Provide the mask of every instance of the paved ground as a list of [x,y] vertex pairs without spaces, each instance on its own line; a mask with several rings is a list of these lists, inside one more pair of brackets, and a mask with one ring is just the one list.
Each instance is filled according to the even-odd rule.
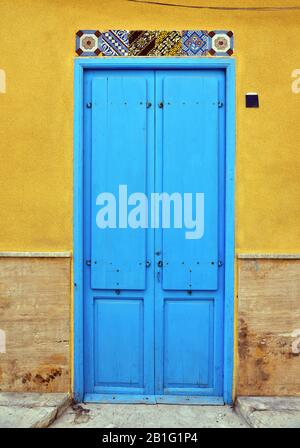
[[236,409],[245,419],[251,427],[256,428],[300,428],[300,397],[240,397],[237,401]]
[[244,428],[248,426],[241,417],[234,412],[229,406],[210,406],[168,405],[144,405],[108,404],[90,404],[88,405],[79,405],[71,407],[57,420],[52,424],[51,428],[78,428],[83,427],[87,428],[91,427],[106,428],[215,428]]
[[102,428],[189,428],[244,428],[248,427],[259,428],[300,428],[300,397],[281,398],[277,397],[239,397],[235,411],[228,406],[164,405],[160,404],[156,405],[100,404],[84,404],[70,405],[70,400],[67,394],[11,393],[0,393],[0,428],[35,428],[40,427],[65,428],[95,427]]
[[38,428],[47,427],[68,407],[70,400],[67,394],[54,393],[52,394],[28,393],[0,393],[0,428]]

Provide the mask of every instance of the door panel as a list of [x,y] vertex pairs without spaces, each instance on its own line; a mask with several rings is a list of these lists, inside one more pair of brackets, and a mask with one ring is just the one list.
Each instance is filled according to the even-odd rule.
[[[203,201],[200,207],[200,217],[204,215],[203,226],[200,222],[198,237],[189,239],[185,233],[195,229],[181,228],[157,228],[155,234],[156,272],[157,280],[155,284],[155,374],[156,394],[161,395],[181,395],[222,396],[223,386],[223,303],[224,271],[217,261],[222,261],[224,254],[224,225],[223,221],[224,205],[224,157],[223,136],[225,127],[224,110],[218,106],[225,101],[224,75],[222,71],[191,71],[187,70],[175,71],[158,71],[156,78],[157,104],[163,103],[163,107],[158,107],[156,113],[156,191],[170,193],[179,192],[182,198],[182,217],[186,206],[184,193],[193,193],[193,219],[195,219],[195,203],[196,193],[201,193]],[[171,209],[174,218],[175,204]]]
[[[217,290],[218,270],[217,264],[218,250],[218,79],[187,74],[183,76],[169,76],[164,78],[163,85],[163,111],[162,150],[163,163],[162,180],[162,191],[168,193],[179,192],[185,201],[182,213],[184,223],[189,218],[192,222],[188,226],[195,222],[195,211],[198,210],[198,224],[194,224],[192,229],[185,227],[181,229],[174,228],[162,230],[163,260],[163,288],[169,290]],[[193,194],[192,208],[189,210],[186,194]],[[197,204],[195,197],[198,193]]]
[[[115,197],[121,199],[119,195],[123,194],[126,202],[129,194],[133,192],[139,192],[146,193],[147,185],[147,110],[146,106],[147,96],[147,79],[140,76],[134,77],[123,76],[119,77],[94,78],[92,85],[92,213],[97,218],[92,220],[91,281],[93,289],[129,289],[145,290],[146,236],[146,229],[133,229],[127,228],[127,214],[119,212]],[[103,205],[110,202],[112,213],[115,209],[115,219],[110,219],[109,215],[103,216]],[[109,220],[112,227],[101,228]]]
[[[96,394],[149,395],[154,394],[154,327],[153,319],[154,311],[154,272],[152,259],[154,251],[154,233],[152,229],[132,229],[126,226],[126,214],[119,216],[119,185],[127,185],[127,196],[134,192],[148,193],[154,189],[154,110],[147,107],[147,101],[154,103],[154,73],[150,71],[90,70],[85,77],[84,90],[84,104],[92,106],[84,108],[84,254],[86,262],[84,268],[85,297],[84,302],[84,344],[85,394]],[[97,224],[99,213],[108,203],[97,200],[102,192],[113,194],[116,200],[117,223],[115,228],[100,228]],[[124,227],[118,228],[121,220]],[[151,265],[146,269],[146,261]]]
[[102,386],[136,387],[143,388],[143,346],[144,318],[143,301],[140,299],[132,300],[123,298],[119,300],[113,299],[96,299],[94,307],[95,347],[95,385]]
[[213,387],[213,352],[214,330],[214,303],[213,299],[207,299],[189,300],[184,298],[175,300],[167,299],[164,302],[164,384],[168,392],[176,394],[176,389],[192,389],[200,387]]

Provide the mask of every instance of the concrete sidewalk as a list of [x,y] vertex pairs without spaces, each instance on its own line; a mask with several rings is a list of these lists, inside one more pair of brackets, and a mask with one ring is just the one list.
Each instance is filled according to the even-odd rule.
[[43,428],[49,426],[55,428],[183,428],[300,428],[300,397],[239,397],[234,410],[228,406],[167,405],[159,404],[155,405],[105,404],[72,404],[68,394],[51,393],[47,394],[31,393],[0,393],[0,428]]
[[256,428],[300,428],[300,397],[238,397],[236,405],[236,410],[238,414],[242,416],[251,427]]
[[66,410],[70,403],[70,399],[68,395],[63,393],[0,393],[0,428],[43,428],[47,427]]
[[228,406],[208,406],[186,405],[168,405],[164,404],[152,405],[147,405],[139,404],[135,405],[127,404],[79,404],[71,407],[59,418],[53,423],[51,427],[56,428],[177,428],[246,428],[248,426],[240,416],[236,414],[232,408]]

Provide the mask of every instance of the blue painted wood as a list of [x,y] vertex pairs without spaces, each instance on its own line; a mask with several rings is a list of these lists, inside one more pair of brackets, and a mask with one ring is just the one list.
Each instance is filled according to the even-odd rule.
[[[218,118],[219,106],[218,78],[201,74],[196,75],[190,72],[179,75],[164,72],[158,75],[158,82],[163,84],[162,96],[164,104],[162,111],[162,124],[161,151],[163,159],[162,176],[162,191],[171,194],[175,192],[179,192],[183,200],[175,200],[175,204],[172,208],[172,221],[174,221],[174,211],[182,204],[184,209],[181,214],[185,226],[180,229],[174,227],[162,230],[163,262],[163,288],[167,290],[216,290],[218,286],[218,174],[219,132]],[[190,212],[186,213],[188,202],[188,194],[193,199]],[[197,226],[195,225],[196,209],[196,202],[198,210]]]
[[[234,226],[234,155],[235,119],[234,107],[235,75],[235,60],[217,58],[219,59],[157,58],[128,58],[121,60],[117,58],[102,60],[84,60],[76,59],[75,64],[75,124],[74,185],[75,190],[74,207],[74,285],[74,312],[75,316],[74,333],[75,348],[74,361],[74,397],[81,400],[85,391],[85,400],[90,401],[91,397],[97,401],[109,396],[109,394],[103,395],[96,385],[97,393],[92,395],[89,394],[90,379],[85,378],[85,386],[83,382],[83,359],[86,366],[85,371],[92,365],[90,353],[83,349],[83,285],[91,281],[86,269],[83,275],[83,233],[85,238],[89,235],[89,225],[83,222],[82,215],[82,204],[87,198],[82,193],[82,181],[83,175],[82,166],[88,162],[90,155],[87,143],[91,138],[87,130],[90,126],[91,119],[86,120],[86,115],[89,116],[90,110],[84,110],[84,121],[82,116],[83,102],[91,99],[91,78],[97,74],[110,69],[112,73],[116,71],[119,75],[121,69],[163,69],[179,68],[204,69],[223,69],[226,74],[226,99],[225,103],[226,117],[226,135],[224,139],[226,146],[226,164],[225,168],[226,180],[226,189],[225,194],[226,206],[225,277],[225,315],[224,374],[224,398],[227,403],[232,402],[233,346],[233,318],[234,314],[233,285]],[[112,291],[97,291],[97,296],[108,297],[116,297]],[[201,400],[218,400],[222,401],[222,397],[199,396],[193,398]],[[134,394],[130,395],[124,394],[119,396],[134,401],[138,400],[138,395]],[[154,270],[149,269],[147,279],[147,285],[150,286]],[[85,301],[94,303],[90,294],[87,294]],[[135,297],[143,295],[133,291],[129,295]],[[161,397],[172,401],[173,394]],[[85,327],[85,342],[89,332]],[[184,400],[185,396],[178,396],[178,400]],[[83,143],[86,155],[84,164]],[[148,153],[148,161],[151,166],[151,158]],[[91,255],[87,250],[84,258]],[[85,176],[91,174],[85,169]],[[154,389],[148,393],[153,394]],[[199,298],[203,293],[198,293]],[[152,365],[152,377],[154,371]],[[157,395],[157,399],[162,396]],[[151,113],[149,117],[151,122]]]
[[138,57],[140,58],[132,57],[126,57],[126,59],[113,57],[106,57],[105,59],[85,58],[76,58],[74,62],[76,66],[84,70],[87,69],[91,70],[126,69],[142,69],[146,70],[177,69],[221,69],[226,71],[235,66],[235,58],[223,58],[219,57],[215,59],[209,58],[193,58],[171,57],[166,58],[158,57]]
[[214,301],[202,299],[194,300],[189,300],[186,298],[176,300],[166,299],[164,305],[164,342],[164,362],[163,366],[164,376],[164,393],[168,388],[168,393],[183,393],[188,396],[186,389],[190,389],[193,395],[193,388],[213,388],[213,374],[214,364],[213,360],[214,340],[213,328],[214,316]]
[[[91,71],[85,75],[84,96],[84,104],[93,103],[91,108],[85,108],[84,125],[84,260],[91,260],[91,266],[84,264],[84,313],[85,317],[84,340],[85,392],[101,394],[154,394],[154,360],[153,347],[154,343],[153,320],[154,307],[153,262],[153,248],[154,244],[153,231],[149,230],[145,239],[145,229],[99,229],[95,225],[99,208],[96,203],[97,196],[103,192],[114,193],[117,197],[119,184],[128,184],[128,194],[137,191],[147,192],[153,190],[154,174],[154,154],[148,149],[153,147],[154,113],[146,107],[146,101],[154,102],[154,72],[114,71],[97,72]],[[145,270],[146,261],[152,261],[152,265]],[[125,273],[121,278],[117,269],[123,269]]]
[[[119,77],[96,77],[92,82],[92,193],[91,197],[92,205],[92,217],[91,268],[92,272],[91,279],[93,289],[129,289],[145,290],[145,274],[147,257],[146,252],[146,228],[133,229],[128,227],[127,210],[119,212],[117,199],[122,194],[127,197],[131,194],[137,192],[146,194],[147,188],[147,110],[146,106],[147,98],[147,80],[140,76],[125,76]],[[113,227],[99,228],[97,221],[105,205],[109,205],[108,215],[103,218],[101,224]],[[106,193],[105,197],[100,198],[102,193]]]
[[224,303],[224,393],[224,402],[231,405],[235,399],[233,387],[234,357],[234,305],[235,301],[234,292],[234,274],[235,234],[234,218],[235,214],[234,205],[235,179],[235,153],[236,125],[235,121],[236,117],[235,106],[236,99],[235,88],[236,71],[235,66],[235,59],[227,66],[226,75],[226,128],[225,133],[226,137],[225,142],[226,147],[225,184],[225,225],[226,231],[225,238],[225,280]]
[[138,388],[142,389],[144,380],[143,371],[143,352],[144,348],[141,340],[143,336],[143,305],[142,300],[122,299],[118,300],[113,298],[111,299],[97,299],[94,303],[94,338],[95,344],[94,348],[95,352],[95,385],[111,386],[119,384],[123,387]]
[[[156,191],[164,191],[166,187],[174,191],[184,192],[188,191],[205,193],[205,229],[207,228],[207,240],[204,231],[203,240],[185,240],[184,229],[157,229],[155,236],[155,249],[163,263],[163,268],[157,267],[155,314],[155,353],[155,392],[160,395],[181,395],[222,396],[223,388],[224,314],[224,266],[218,267],[218,261],[224,262],[224,254],[225,140],[225,108],[217,106],[225,101],[225,75],[223,71],[175,71],[169,70],[157,72],[157,100],[163,99],[164,107],[157,109],[156,138]],[[178,105],[180,119],[176,126],[176,111],[170,111],[173,103]],[[170,271],[168,263],[170,259],[175,261]],[[195,279],[192,272],[197,265]],[[172,148],[176,155],[172,158]],[[205,275],[199,274],[202,268]],[[164,154],[169,151],[171,156]],[[212,274],[208,271],[213,267]]]
[[74,73],[74,96],[75,100],[74,121],[74,251],[73,264],[74,308],[74,383],[73,387],[74,399],[79,402],[83,400],[84,394],[84,376],[83,353],[83,329],[84,325],[83,318],[83,299],[84,295],[83,280],[83,180],[83,77],[83,71],[82,66],[76,63]]
[[156,395],[156,403],[167,404],[176,404],[185,405],[183,404],[192,405],[223,405],[224,401],[223,396],[197,396],[185,395],[187,396],[181,395]]
[[114,404],[112,403],[127,404],[133,403],[140,404],[156,404],[156,399],[155,395],[127,394],[101,394],[96,393],[92,394],[85,394],[84,401],[88,403],[107,403]]
[[207,396],[183,396],[165,395],[161,396],[157,395],[131,395],[121,394],[117,395],[109,394],[85,394],[84,401],[88,403],[99,403],[112,404],[116,403],[121,404],[129,404],[133,403],[140,404],[147,404],[151,405],[156,404],[166,404],[189,405],[214,405],[219,406],[224,404],[223,397]]

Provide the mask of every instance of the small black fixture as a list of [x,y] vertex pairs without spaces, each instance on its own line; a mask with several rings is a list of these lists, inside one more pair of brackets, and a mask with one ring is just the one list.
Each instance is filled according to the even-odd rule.
[[259,108],[259,98],[257,93],[247,93],[246,96],[246,108]]

